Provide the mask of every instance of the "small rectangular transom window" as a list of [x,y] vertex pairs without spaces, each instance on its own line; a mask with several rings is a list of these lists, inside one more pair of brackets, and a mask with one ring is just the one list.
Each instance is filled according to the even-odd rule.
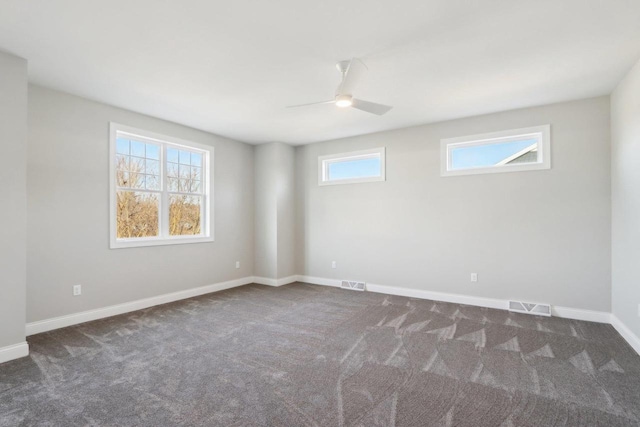
[[380,181],[385,181],[385,147],[374,149],[333,155],[321,156],[318,161],[319,173],[319,185],[327,185],[357,183]]
[[550,169],[550,125],[541,126],[456,138],[445,139],[441,140],[441,176],[449,176],[488,173]]
[[110,127],[110,208],[111,231],[110,248],[117,248],[203,242],[213,240],[210,221],[211,199],[209,190],[210,182],[210,165],[213,148],[112,123]]

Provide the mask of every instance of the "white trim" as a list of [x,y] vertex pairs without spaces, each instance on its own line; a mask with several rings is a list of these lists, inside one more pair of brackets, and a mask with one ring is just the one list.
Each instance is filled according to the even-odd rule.
[[28,356],[29,354],[29,347],[27,341],[21,343],[7,346],[0,348],[0,363],[4,363],[12,360]]
[[640,338],[631,331],[615,314],[611,314],[611,324],[618,332],[629,344],[640,356]]
[[[212,170],[214,166],[214,146],[189,141],[174,137],[159,134],[113,122],[109,122],[109,205],[110,249],[198,243],[214,242],[213,196],[214,183],[212,177]],[[154,191],[131,189],[131,191],[147,192],[159,195],[160,208],[159,213],[159,237],[123,239],[116,239],[116,195],[115,172],[116,142],[118,133],[124,133],[146,142],[160,145],[160,153],[161,191]],[[200,151],[203,157],[202,172],[202,193],[192,195],[202,197],[203,202],[202,211],[202,234],[197,236],[168,236],[168,222],[163,207],[168,206],[168,195],[174,193],[168,191],[166,173],[166,149],[167,145],[182,147],[186,149]]]
[[[100,319],[130,312],[154,306],[253,283],[271,286],[280,286],[295,282],[300,282],[333,287],[340,287],[341,281],[337,279],[333,279],[302,275],[294,275],[279,279],[274,279],[252,276],[219,283],[130,302],[30,323],[26,324],[26,335],[28,336],[94,320]],[[504,300],[407,288],[378,285],[367,283],[367,291],[394,295],[507,310],[508,306],[508,300]],[[639,355],[640,353],[640,338],[636,335],[614,315],[610,313],[597,311],[556,306],[552,306],[552,314],[557,317],[611,324]],[[0,349],[0,363],[22,357],[27,356],[29,351],[28,344],[25,342]]]
[[278,279],[268,278],[257,276],[253,276],[253,282],[258,284],[277,287],[292,283],[299,281],[299,276],[295,275],[290,276]]
[[431,291],[416,289],[379,285],[367,283],[367,290],[374,292],[386,294],[410,297],[424,299],[484,307],[507,310],[509,301],[496,299],[471,296],[459,294],[454,294]]
[[[539,126],[517,129],[474,135],[452,138],[441,139],[441,177],[493,173],[512,172],[551,169],[551,126],[547,124]],[[483,145],[487,144],[521,140],[524,138],[536,138],[538,141],[537,145],[538,157],[538,162],[511,164],[500,164],[484,167],[476,167],[451,170],[451,149],[458,145],[469,146]]]
[[336,287],[341,287],[341,280],[316,277],[310,276],[300,275],[298,277],[298,281],[317,285]]
[[87,311],[72,314],[29,323],[26,326],[26,335],[28,336],[86,322],[113,316],[172,302],[240,286],[252,283],[254,282],[254,277],[247,277],[190,289],[138,300]]
[[611,313],[584,309],[579,309],[552,305],[551,310],[552,316],[563,318],[601,323],[610,323]]
[[[462,304],[497,309],[508,310],[508,300],[504,300],[498,299],[457,294],[446,293],[417,289],[390,286],[367,283],[366,290],[372,292],[438,301]],[[552,306],[552,314],[558,317],[579,320],[584,320],[601,323],[610,323],[610,313],[597,311],[556,306]],[[313,284],[327,286],[340,287],[341,281],[336,279],[331,279],[300,275],[298,281]]]
[[[318,158],[318,185],[321,186],[347,184],[386,181],[385,152],[385,147],[379,147],[379,148],[343,153],[320,156]],[[380,175],[376,176],[358,178],[329,180],[328,175],[329,164],[338,162],[369,159],[372,158],[380,158]]]
[[262,277],[258,276],[254,276],[253,279],[253,283],[255,283],[268,286],[278,286],[277,284],[277,280],[275,279]]
[[537,145],[538,147],[537,141],[536,143],[531,145],[520,151],[508,157],[496,164],[496,166],[500,166],[508,164],[512,161],[530,152],[536,151],[537,153]]

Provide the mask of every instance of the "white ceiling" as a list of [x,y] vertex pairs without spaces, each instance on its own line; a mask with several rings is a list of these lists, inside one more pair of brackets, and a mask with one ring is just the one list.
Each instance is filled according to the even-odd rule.
[[[31,82],[255,144],[274,141],[300,144],[522,107],[608,94],[640,55],[640,0],[319,0],[120,0],[98,1],[74,0],[2,0],[0,7],[0,49],[28,59]],[[369,67],[369,73],[356,92],[356,97],[395,106],[387,115],[379,117],[356,110],[324,105],[292,110],[283,106],[330,99],[341,77],[334,67],[336,61],[360,56]]]

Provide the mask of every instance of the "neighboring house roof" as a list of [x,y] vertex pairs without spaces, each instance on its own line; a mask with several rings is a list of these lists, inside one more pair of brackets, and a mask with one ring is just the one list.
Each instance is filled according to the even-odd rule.
[[496,162],[496,166],[501,165],[521,163],[531,163],[537,161],[537,143],[535,143],[518,152],[497,163]]

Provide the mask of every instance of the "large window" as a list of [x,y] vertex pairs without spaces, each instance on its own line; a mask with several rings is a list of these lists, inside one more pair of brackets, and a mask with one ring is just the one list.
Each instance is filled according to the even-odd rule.
[[385,147],[368,150],[324,156],[319,157],[319,185],[327,185],[357,183],[377,181],[385,181]]
[[457,138],[445,139],[441,140],[441,151],[442,159],[441,174],[445,176],[487,173],[550,169],[550,125]]
[[112,123],[110,129],[110,175],[111,231],[110,248],[117,248],[188,243],[212,241],[213,237],[211,228],[210,168],[213,148]]

